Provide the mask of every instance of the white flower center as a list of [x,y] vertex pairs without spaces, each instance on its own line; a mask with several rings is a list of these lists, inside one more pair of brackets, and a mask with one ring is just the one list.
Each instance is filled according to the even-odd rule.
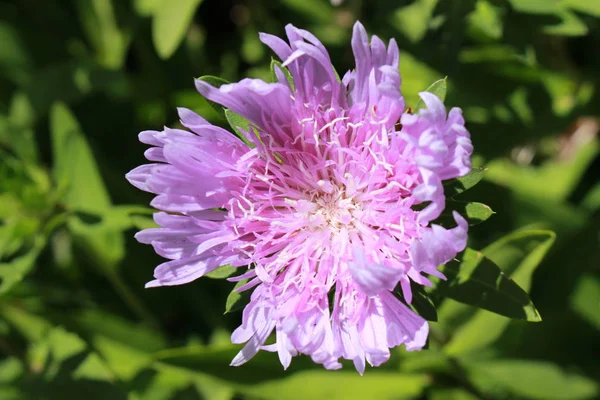
[[323,191],[314,192],[309,195],[310,200],[288,200],[288,204],[292,205],[295,209],[308,223],[308,228],[317,229],[331,229],[338,230],[344,227],[352,228],[355,218],[356,212],[360,211],[362,207],[352,196],[348,196],[344,188],[341,188],[331,185],[331,187],[325,187]]

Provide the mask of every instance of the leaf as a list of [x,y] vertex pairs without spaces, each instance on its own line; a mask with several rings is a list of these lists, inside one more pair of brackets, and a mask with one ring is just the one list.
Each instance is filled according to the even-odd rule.
[[243,131],[251,133],[252,129],[250,121],[249,121],[242,116],[234,112],[229,109],[224,110],[225,117],[233,130],[236,136],[242,140],[245,144],[252,148],[255,147],[253,143],[248,140],[245,133]]
[[467,17],[467,31],[475,38],[482,41],[482,40],[493,42],[501,39],[503,32],[503,21],[502,21],[504,8],[494,6],[488,0],[478,0],[475,4],[475,8]]
[[304,16],[312,21],[319,22],[323,24],[329,23],[334,17],[332,7],[325,2],[318,0],[282,0],[282,4],[293,10],[296,14]]
[[407,105],[415,105],[420,101],[419,92],[423,91],[423,88],[427,87],[441,75],[441,73],[433,69],[427,64],[418,59],[417,57],[404,50],[402,57],[400,57],[400,74],[402,77],[402,91]]
[[[214,76],[206,76],[202,76],[197,79],[204,81],[217,88],[225,84],[229,84],[229,82],[219,77]],[[220,116],[224,119],[226,119],[225,113],[225,109],[221,105],[206,99],[206,100]]]
[[35,236],[33,244],[24,254],[15,257],[8,261],[0,262],[0,295],[6,294],[8,292],[16,285],[23,280],[28,273],[32,270],[38,257],[45,246],[46,242],[45,238],[41,236]]
[[52,107],[50,117],[50,129],[52,142],[53,162],[53,176],[58,183],[59,189],[65,190],[64,203],[68,208],[94,212],[103,211],[109,208],[111,204],[109,197],[91,149],[79,125],[71,111],[63,104],[57,103]]
[[554,232],[546,230],[518,230],[496,241],[482,250],[484,254],[498,265],[501,266],[503,271],[507,274],[525,290],[529,290],[531,283],[531,277],[533,272],[541,262],[555,241],[556,237]]
[[278,380],[245,387],[238,389],[243,393],[252,397],[259,397],[266,400],[279,400],[284,392],[286,400],[325,399],[333,400],[360,399],[378,399],[385,400],[418,398],[429,383],[429,379],[426,375],[416,374],[403,374],[380,371],[376,373],[361,376],[354,372],[330,371],[302,371]]
[[134,0],[133,5],[135,10],[140,16],[147,17],[153,15],[156,11],[156,10],[161,4],[164,0]]
[[464,252],[460,263],[454,261],[447,264],[442,271],[448,278],[448,284],[440,286],[441,294],[460,302],[482,308],[507,317],[535,322],[541,321],[541,317],[525,291],[503,273],[498,266],[480,252],[467,248]]
[[496,213],[488,206],[482,203],[476,202],[470,202],[451,200],[446,201],[446,206],[440,217],[432,223],[438,223],[444,226],[454,226],[456,224],[452,215],[452,211],[456,211],[466,218],[470,226],[476,225],[485,221]]
[[437,321],[437,314],[435,305],[425,290],[423,286],[411,281],[411,289],[413,297],[411,304],[407,304],[401,291],[395,291],[394,294],[398,299],[412,309],[420,316],[429,321]]
[[430,400],[479,400],[479,398],[465,389],[455,388],[434,388],[431,392],[428,398]]
[[251,290],[247,290],[240,293],[235,290],[247,283],[249,279],[246,279],[241,281],[237,282],[233,289],[227,297],[226,302],[225,310],[224,314],[230,313],[239,310],[249,303],[250,299]]
[[[593,398],[598,392],[598,384],[585,376],[566,372],[554,364],[540,361],[502,359],[504,360],[490,360],[475,362],[467,362],[463,363],[475,385],[480,387],[484,391],[500,387],[514,396],[523,397],[528,399],[551,400],[573,400]],[[509,398],[505,395],[497,398]]]
[[[265,399],[281,399],[281,394],[285,393],[285,399],[355,398],[352,394],[358,394],[364,398],[392,399],[417,397],[430,381],[424,374],[404,374],[379,371],[362,377],[355,372],[324,371],[307,357],[295,358],[287,371],[283,370],[274,354],[262,351],[252,358],[247,365],[237,368],[232,368],[228,365],[241,347],[231,345],[217,348],[196,346],[162,351],[154,354],[154,365],[158,371],[171,370],[194,377],[201,376],[216,377],[223,385],[230,385],[245,397]],[[373,397],[365,393],[370,393]]]
[[214,279],[224,279],[229,277],[235,273],[235,272],[239,269],[228,264],[219,267],[215,270],[203,276]]
[[157,52],[162,59],[168,59],[177,49],[187,32],[196,10],[202,0],[181,0],[175,1],[164,0],[157,6],[156,6],[153,13],[152,28],[152,39]]
[[0,47],[0,72],[7,78],[18,85],[24,85],[29,79],[34,66],[30,55],[27,51],[27,46],[25,46],[19,32],[9,23],[2,21],[0,24],[0,43],[3,43]]
[[281,71],[285,76],[290,87],[293,93],[294,89],[294,84],[293,77],[288,68],[284,67],[281,62],[276,60],[272,58],[270,66],[271,78],[272,82],[279,82],[276,71],[277,70]]
[[[437,96],[442,102],[445,100],[447,89],[447,77],[436,81],[429,86],[426,90],[426,92],[429,92]],[[415,108],[415,112],[425,107],[425,104],[423,100],[419,99]]]
[[92,340],[94,347],[117,377],[123,380],[127,381],[133,378],[142,370],[150,366],[152,360],[149,354],[143,352],[117,341],[104,336],[96,335]]
[[471,172],[466,175],[465,176],[449,180],[443,182],[444,190],[445,194],[447,198],[452,198],[464,192],[478,184],[483,178],[486,169],[482,168],[474,168]]
[[417,0],[411,4],[397,9],[393,14],[391,22],[394,27],[395,27],[407,37],[411,42],[416,43],[424,38],[429,26],[429,23],[438,0]]
[[77,0],[76,3],[82,25],[89,40],[96,49],[98,59],[100,64],[111,69],[118,69],[123,66],[131,38],[130,34],[124,31],[119,27],[114,9],[112,0]]
[[[532,274],[556,239],[552,231],[537,230],[535,231],[516,231],[505,236],[482,250],[483,254],[499,266],[505,274],[524,290],[529,290]],[[496,341],[504,331],[510,321],[508,318],[497,315],[485,310],[478,310],[468,321],[455,331],[453,337],[444,348],[445,352],[450,355],[456,355],[468,353],[481,349]],[[443,307],[438,311],[440,316],[453,312]]]
[[572,309],[598,329],[600,331],[600,279],[590,274],[586,274],[580,277],[576,287],[573,292],[570,303]]

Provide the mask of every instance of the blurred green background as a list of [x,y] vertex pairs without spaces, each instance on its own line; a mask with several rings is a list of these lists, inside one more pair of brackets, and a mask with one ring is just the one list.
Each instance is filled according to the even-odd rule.
[[[448,400],[495,399],[591,399],[597,397],[600,378],[600,90],[600,0],[444,0],[392,1],[347,0],[337,7],[324,0],[0,0],[0,399],[121,399],[144,400],[181,399],[419,399]],[[161,258],[132,238],[136,230],[151,225],[150,195],[134,189],[123,179],[126,172],[144,162],[138,131],[177,125],[176,106],[189,107],[216,124],[227,125],[194,89],[193,77],[216,74],[232,82],[248,76],[269,80],[270,51],[259,43],[257,31],[281,35],[289,22],[315,33],[329,49],[334,65],[342,74],[354,64],[349,42],[352,24],[359,18],[371,34],[397,39],[401,50],[402,89],[409,105],[416,106],[417,94],[436,80],[448,76],[448,106],[462,106],[475,147],[474,165],[488,168],[482,182],[463,197],[488,204],[496,213],[488,222],[471,228],[470,247],[482,250],[529,292],[544,322],[532,323],[511,320],[446,299],[439,306],[428,350],[412,354],[396,348],[389,363],[360,377],[349,364],[342,372],[325,371],[305,357],[295,358],[289,371],[283,372],[275,353],[262,353],[241,368],[227,366],[239,347],[229,344],[229,333],[241,322],[241,312],[223,314],[231,282],[205,278],[182,287],[143,289]]]

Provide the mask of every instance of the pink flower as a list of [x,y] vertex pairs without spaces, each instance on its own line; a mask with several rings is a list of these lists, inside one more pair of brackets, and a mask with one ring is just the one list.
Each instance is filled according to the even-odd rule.
[[[262,349],[277,352],[284,367],[289,365],[292,357],[302,353],[329,369],[340,368],[339,358],[352,360],[362,375],[366,362],[376,367],[390,358],[390,348],[404,344],[407,350],[419,350],[425,345],[429,324],[398,300],[398,286],[407,302],[411,301],[410,281],[429,286],[428,274],[443,277],[437,269],[466,247],[467,222],[455,212],[456,227],[448,230],[432,224],[446,206],[441,181],[469,173],[472,146],[459,109],[452,109],[447,117],[443,103],[433,94],[421,93],[427,108],[414,115],[405,113],[398,68],[399,51],[393,38],[387,47],[376,35],[370,41],[361,23],[356,23],[351,40],[357,66],[339,81],[324,46],[309,32],[287,25],[289,43],[269,34],[259,36],[284,62],[294,79],[294,88],[280,70],[277,84],[250,79],[216,88],[198,79],[195,84],[202,95],[245,117],[253,125],[244,135],[252,149],[227,131],[212,125],[191,111],[180,108],[181,123],[193,132],[173,129],[141,132],[139,140],[152,146],[145,154],[153,163],[136,168],[126,176],[134,186],[158,195],[151,204],[162,211],[154,215],[161,228],[144,230],[136,235],[139,242],[152,244],[159,255],[172,260],[159,265],[147,287],[186,284],[225,264],[244,268],[244,274],[230,280],[250,279],[240,290],[253,290],[250,302],[243,311],[242,325],[232,333],[233,343],[247,343],[231,364],[241,365]],[[412,206],[429,203],[419,212]],[[266,345],[272,332],[276,341]]]

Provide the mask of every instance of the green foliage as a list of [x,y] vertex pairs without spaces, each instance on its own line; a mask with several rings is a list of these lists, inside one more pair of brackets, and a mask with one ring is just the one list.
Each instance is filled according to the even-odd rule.
[[200,4],[202,0],[180,0],[176,2],[161,0],[152,8],[152,37],[155,48],[161,58],[166,59],[170,57],[175,51],[183,39],[190,25],[196,9]]
[[[447,91],[447,77],[436,81],[429,86],[425,91],[435,94],[442,102],[445,100]],[[415,108],[415,112],[425,107],[425,104],[421,98]]]
[[[600,258],[599,87],[600,2],[592,0],[371,1],[347,0],[337,7],[326,0],[223,2],[216,0],[87,0],[15,2],[0,0],[0,397],[4,399],[248,399],[370,398],[454,400],[493,399],[591,399],[598,396],[600,377],[597,361],[600,320]],[[161,259],[132,238],[137,230],[156,226],[151,218],[150,198],[129,187],[123,175],[144,160],[136,132],[177,125],[176,105],[190,108],[248,142],[242,131],[254,134],[252,124],[232,111],[203,99],[193,88],[194,75],[216,87],[248,77],[294,83],[289,71],[259,41],[257,31],[283,35],[286,22],[312,31],[327,45],[336,69],[343,72],[353,64],[350,42],[352,22],[360,17],[370,33],[397,40],[401,51],[402,90],[408,107],[416,111],[424,106],[417,93],[427,90],[453,106],[461,107],[475,147],[474,169],[468,176],[444,182],[447,207],[436,223],[454,228],[453,209],[471,224],[468,249],[443,268],[447,281],[434,279],[432,288],[413,284],[411,308],[431,322],[428,350],[416,352],[394,349],[389,363],[360,377],[346,361],[343,371],[325,371],[305,356],[296,357],[285,372],[274,353],[262,352],[241,368],[228,365],[241,347],[230,343],[229,334],[240,324],[241,312],[254,290],[236,292],[248,279],[234,285],[224,280],[244,271],[225,264],[200,281],[176,288],[142,289]]]

